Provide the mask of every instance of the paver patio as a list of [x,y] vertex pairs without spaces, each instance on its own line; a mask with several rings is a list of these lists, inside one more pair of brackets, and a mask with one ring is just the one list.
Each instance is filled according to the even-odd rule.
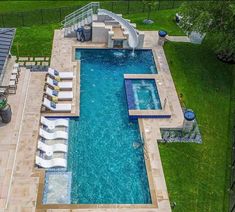
[[[21,74],[16,95],[9,96],[8,100],[11,105],[13,112],[12,121],[7,125],[1,126],[0,135],[1,152],[0,156],[1,184],[0,209],[6,208],[6,211],[35,211],[36,209],[38,186],[42,186],[37,171],[34,167],[34,163],[39,125],[40,113],[43,91],[45,77],[45,73],[34,72],[24,69]],[[126,209],[120,207],[120,211],[171,211],[169,201],[167,190],[157,142],[160,137],[160,127],[181,127],[183,122],[183,115],[174,85],[164,53],[163,48],[157,45],[157,31],[153,32],[146,32],[144,47],[153,49],[159,73],[162,79],[162,86],[166,91],[172,115],[171,119],[140,119],[139,122],[141,134],[145,139],[145,143],[147,151],[148,175],[152,177],[152,185],[156,193],[157,208],[140,208],[134,207]],[[78,43],[75,38],[63,38],[63,31],[57,30],[55,31],[51,61],[51,66],[60,70],[70,70],[75,65],[74,49],[77,47],[87,47],[100,48],[105,47],[105,44],[83,43]],[[98,204],[96,208],[92,207],[83,208],[82,211],[114,211],[119,211],[119,205],[113,205],[113,208],[105,208]],[[81,209],[74,209],[70,210],[62,209],[57,211],[81,211]],[[56,211],[54,209],[36,210],[38,211]]]

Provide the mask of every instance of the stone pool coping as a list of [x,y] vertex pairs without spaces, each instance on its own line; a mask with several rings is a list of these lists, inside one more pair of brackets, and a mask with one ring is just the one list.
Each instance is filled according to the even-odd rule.
[[[80,209],[78,208],[86,209],[93,212],[93,208],[95,212],[97,208],[113,209],[124,208],[127,210],[130,209],[142,209],[142,211],[149,211],[149,209],[154,209],[154,211],[171,211],[170,206],[169,199],[168,195],[165,181],[159,153],[157,146],[157,137],[151,136],[153,137],[148,138],[148,143],[150,143],[147,153],[147,157],[145,157],[146,166],[149,184],[150,193],[151,193],[152,204],[70,204],[58,205],[54,204],[48,205],[43,205],[42,202],[43,187],[39,187],[39,193],[37,203],[37,208],[40,209]],[[63,50],[65,53],[65,48],[67,45],[67,54],[63,56],[63,60],[66,58],[72,63],[76,61],[75,58],[75,52],[76,48],[105,48],[106,46],[101,44],[97,45],[88,42],[88,45],[84,45],[84,43],[78,43],[75,38],[63,38],[63,34],[59,31],[55,30],[54,43],[63,46]],[[153,51],[154,58],[158,71],[157,77],[159,81],[161,72],[158,65],[157,61],[156,56]],[[140,123],[144,123],[144,121],[139,121],[139,127],[145,129],[145,125],[141,125]],[[144,139],[147,138],[143,129],[141,134]],[[52,59],[59,56],[56,53],[52,58]],[[70,42],[70,44],[64,45],[62,40],[66,43]],[[170,106],[167,106],[169,111]],[[59,40],[56,39],[58,36]],[[60,68],[56,66],[55,68]],[[50,63],[53,64],[53,61]],[[59,61],[58,57],[57,61]],[[160,127],[159,130],[160,133]],[[43,186],[43,184],[40,185]]]
[[[3,162],[0,165],[3,171],[4,177],[1,188],[0,206],[0,210],[9,211],[53,211],[53,209],[45,208],[41,208],[39,202],[44,183],[44,170],[37,170],[34,165],[40,116],[40,110],[45,77],[45,73],[31,73],[27,69],[21,76],[19,80],[19,88],[16,95],[10,96],[8,100],[12,106],[13,112],[13,118],[11,123],[2,127],[0,131],[0,142],[2,147],[4,146]],[[149,211],[162,212],[171,211],[170,204],[158,147],[157,141],[160,137],[160,128],[181,128],[183,121],[183,115],[168,65],[165,56],[163,48],[157,44],[158,35],[157,31],[145,31],[145,38],[144,47],[152,49],[158,71],[161,75],[164,82],[171,112],[171,119],[139,119],[139,125],[141,130],[141,134],[145,139],[145,143],[148,155],[153,183],[153,188],[156,195],[157,207],[142,208],[137,205],[131,208],[126,207],[119,210],[118,205],[110,205],[110,207],[98,207],[102,205],[93,205],[92,208],[83,208],[82,211],[142,211],[151,212]],[[78,47],[83,48],[103,48],[108,47],[104,44],[95,44],[90,42],[82,43],[78,43],[75,38],[64,38],[62,30],[55,30],[52,50],[51,65],[59,70],[70,70],[72,66],[73,49]],[[64,209],[58,204],[55,209],[61,209],[61,211],[80,211],[80,209],[70,208],[66,205]]]
[[160,100],[162,108],[157,110],[145,110],[129,109],[128,112],[129,113],[129,117],[133,119],[140,118],[169,118],[171,117],[171,113],[167,99],[167,95],[166,94],[164,85],[160,74],[124,74],[124,79],[151,79],[155,80],[156,88],[157,86],[158,93]]

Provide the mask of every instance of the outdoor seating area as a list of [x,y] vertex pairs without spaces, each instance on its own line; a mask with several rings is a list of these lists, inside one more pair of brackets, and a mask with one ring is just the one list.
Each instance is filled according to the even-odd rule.
[[53,119],[49,119],[43,116],[41,116],[40,123],[39,135],[37,147],[37,153],[35,163],[38,167],[43,168],[45,168],[66,167],[67,161],[66,156],[67,158],[68,144],[68,134],[69,120],[67,119],[59,118]]
[[48,71],[46,75],[46,79],[44,89],[44,93],[41,112],[50,113],[71,113],[72,109],[73,102],[76,101],[76,94],[75,90],[76,86],[76,76],[78,76],[71,71],[70,72],[66,72],[58,71],[49,67]]

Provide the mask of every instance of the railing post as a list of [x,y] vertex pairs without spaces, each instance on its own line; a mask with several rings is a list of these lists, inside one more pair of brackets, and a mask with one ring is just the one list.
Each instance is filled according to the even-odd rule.
[[235,163],[235,158],[232,163],[232,167],[234,167]]
[[234,212],[235,206],[235,202],[233,206],[230,211],[230,212]]
[[234,180],[231,186],[230,185],[230,190],[232,190],[235,184],[235,182]]
[[159,11],[160,9],[160,0],[157,2],[159,2],[158,9]]
[[43,25],[44,20],[43,19],[43,10],[42,9],[40,10],[41,14],[41,22]]
[[175,0],[173,0],[172,8],[174,8],[175,2]]

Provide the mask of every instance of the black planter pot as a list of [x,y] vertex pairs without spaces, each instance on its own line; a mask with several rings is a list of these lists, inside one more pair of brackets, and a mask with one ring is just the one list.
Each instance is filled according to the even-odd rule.
[[7,104],[7,106],[3,109],[0,110],[0,115],[3,123],[9,123],[11,120],[12,113],[11,108],[9,104]]

